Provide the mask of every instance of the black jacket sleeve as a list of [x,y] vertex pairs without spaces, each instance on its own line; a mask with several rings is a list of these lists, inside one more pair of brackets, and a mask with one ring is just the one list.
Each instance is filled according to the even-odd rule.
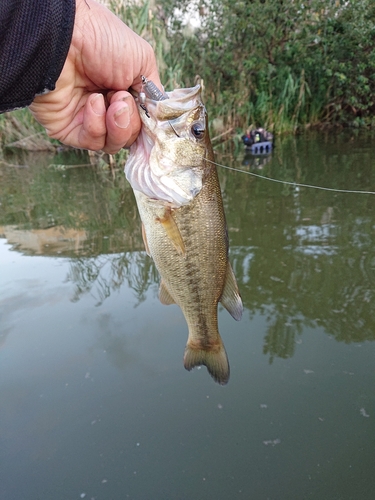
[[0,0],[0,113],[31,104],[35,96],[49,91],[54,90],[56,81],[61,73],[70,45],[73,29],[75,13],[75,0]]

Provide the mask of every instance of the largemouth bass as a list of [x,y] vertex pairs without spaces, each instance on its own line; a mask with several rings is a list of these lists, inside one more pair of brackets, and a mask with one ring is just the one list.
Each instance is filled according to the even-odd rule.
[[126,176],[133,189],[142,222],[142,232],[147,253],[153,258],[161,278],[159,297],[163,304],[178,304],[182,310],[188,325],[189,333],[184,355],[184,367],[189,370],[196,366],[205,365],[216,383],[227,384],[230,372],[228,358],[218,330],[217,309],[219,301],[237,321],[241,318],[243,308],[235,277],[228,259],[228,237],[220,187],[208,130],[206,110],[201,100],[200,87],[173,90],[159,101],[142,95],[142,99],[137,99],[142,123],[141,133],[131,148],[129,157],[125,167]]

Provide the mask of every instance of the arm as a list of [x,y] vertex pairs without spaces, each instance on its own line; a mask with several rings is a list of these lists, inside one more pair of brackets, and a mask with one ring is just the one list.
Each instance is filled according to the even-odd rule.
[[[57,80],[53,91],[34,98],[30,108],[35,117],[46,129],[49,136],[57,139],[70,146],[95,150],[103,150],[109,153],[115,153],[124,146],[129,146],[136,138],[140,129],[140,119],[133,99],[127,91],[131,87],[140,90],[141,86],[140,76],[144,75],[154,81],[158,87],[162,89],[157,69],[154,52],[149,44],[137,35],[106,8],[93,0],[76,0],[74,27],[65,61]],[[56,3],[71,4],[73,0],[47,0]],[[46,0],[22,0],[44,4]]]
[[74,0],[1,0],[0,7],[0,112],[30,105],[36,94],[55,89],[55,83],[63,67],[69,49],[73,28],[75,12],[75,5]]

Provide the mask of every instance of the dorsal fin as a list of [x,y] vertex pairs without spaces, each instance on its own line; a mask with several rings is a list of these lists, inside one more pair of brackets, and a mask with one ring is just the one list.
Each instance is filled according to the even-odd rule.
[[237,283],[231,265],[228,260],[225,283],[222,295],[221,296],[220,301],[224,307],[225,307],[235,320],[239,321],[241,319],[243,310],[243,306]]

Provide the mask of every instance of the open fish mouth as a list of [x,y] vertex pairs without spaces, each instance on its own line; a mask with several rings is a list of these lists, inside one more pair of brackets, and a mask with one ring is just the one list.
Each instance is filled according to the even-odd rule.
[[141,192],[150,198],[168,203],[174,208],[189,204],[200,191],[202,187],[202,180],[204,173],[202,168],[193,168],[197,165],[200,166],[206,154],[204,138],[207,126],[206,111],[200,99],[200,85],[186,89],[179,89],[166,93],[167,99],[160,101],[148,98],[137,98],[143,128],[136,141],[131,147],[129,159],[125,167],[125,174],[133,189]]

